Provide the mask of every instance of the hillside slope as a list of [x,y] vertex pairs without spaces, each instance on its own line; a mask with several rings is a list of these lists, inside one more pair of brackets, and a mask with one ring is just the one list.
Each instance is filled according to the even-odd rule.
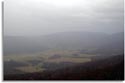
[[83,64],[81,64],[65,68],[62,69],[46,71],[42,73],[38,72],[39,73],[24,74],[8,75],[4,76],[4,80],[124,80],[124,56],[122,55],[116,55],[118,56],[113,56],[103,59],[90,62]]

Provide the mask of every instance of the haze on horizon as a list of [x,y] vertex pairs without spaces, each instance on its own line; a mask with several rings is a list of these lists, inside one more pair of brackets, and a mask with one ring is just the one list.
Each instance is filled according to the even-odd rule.
[[44,35],[58,32],[77,31],[82,31],[97,32],[112,33],[123,32],[124,28],[124,0],[5,0],[4,3],[4,35],[13,36],[25,36]]

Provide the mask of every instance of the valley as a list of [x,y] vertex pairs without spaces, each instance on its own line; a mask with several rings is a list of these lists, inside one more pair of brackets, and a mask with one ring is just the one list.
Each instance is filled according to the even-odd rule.
[[[7,80],[23,80],[27,79],[31,80],[31,79],[35,80],[39,79],[40,80],[52,79],[54,80],[63,79],[72,80],[81,79],[88,80],[88,79],[92,80],[101,79],[99,80],[107,79],[112,80],[110,79],[115,79],[122,80],[123,78],[123,68],[124,46],[123,33],[116,34],[110,35],[97,33],[83,32],[63,32],[61,33],[57,33],[55,34],[38,37],[33,38],[27,37],[5,37],[4,42],[4,55],[3,60],[4,66],[3,64],[4,72],[4,79]],[[112,78],[108,77],[108,75],[113,77]],[[116,74],[115,76],[112,74]],[[116,68],[119,67],[120,69]]]

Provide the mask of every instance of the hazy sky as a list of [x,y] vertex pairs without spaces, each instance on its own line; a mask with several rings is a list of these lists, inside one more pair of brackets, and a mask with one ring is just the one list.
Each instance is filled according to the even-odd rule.
[[74,31],[88,31],[112,33],[120,32],[123,31],[124,27],[124,20],[123,22],[124,17],[124,13],[123,4],[124,4],[123,0],[5,0],[4,3],[4,34],[7,35],[31,35],[40,35],[49,34],[57,32]]

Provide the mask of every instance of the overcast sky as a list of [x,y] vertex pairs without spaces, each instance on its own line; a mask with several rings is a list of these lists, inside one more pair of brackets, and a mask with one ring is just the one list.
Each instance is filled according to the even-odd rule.
[[124,17],[123,0],[5,0],[4,3],[4,34],[7,35],[22,36],[28,35],[32,36],[33,35],[44,35],[53,33],[57,32],[74,31],[88,31],[112,33],[122,32],[124,28],[124,20],[123,22]]

